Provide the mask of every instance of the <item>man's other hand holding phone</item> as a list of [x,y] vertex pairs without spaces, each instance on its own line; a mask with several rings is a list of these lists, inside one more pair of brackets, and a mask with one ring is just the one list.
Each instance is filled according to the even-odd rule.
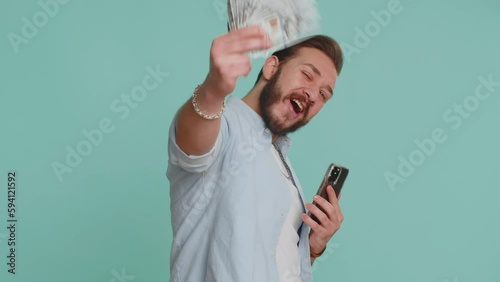
[[328,242],[340,227],[341,224],[344,218],[338,202],[342,194],[340,192],[338,200],[332,185],[328,185],[327,189],[328,200],[325,199],[317,195],[314,196],[314,202],[322,208],[324,212],[312,203],[306,203],[306,209],[319,220],[320,223],[315,222],[308,214],[302,214],[302,219],[311,229],[309,236],[311,256],[311,264],[313,264],[315,258],[319,256],[326,248]]

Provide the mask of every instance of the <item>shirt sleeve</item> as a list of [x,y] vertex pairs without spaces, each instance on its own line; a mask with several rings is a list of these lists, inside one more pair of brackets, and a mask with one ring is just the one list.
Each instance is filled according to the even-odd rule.
[[175,127],[177,116],[174,118],[169,130],[168,153],[171,164],[178,166],[189,172],[204,172],[215,162],[221,153],[227,139],[228,127],[224,114],[221,118],[221,124],[217,139],[211,150],[205,154],[201,155],[188,155],[180,148],[176,142],[176,129]]

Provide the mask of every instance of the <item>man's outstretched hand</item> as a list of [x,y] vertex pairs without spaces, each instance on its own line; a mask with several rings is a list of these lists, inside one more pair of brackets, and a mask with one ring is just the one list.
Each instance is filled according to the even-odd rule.
[[265,49],[272,47],[272,42],[267,36],[265,30],[258,26],[250,26],[240,29],[234,30],[224,35],[218,37],[213,40],[210,52],[210,69],[204,84],[209,91],[217,95],[224,97],[232,92],[236,85],[236,80],[242,76],[247,76],[251,69],[251,62],[247,52]]

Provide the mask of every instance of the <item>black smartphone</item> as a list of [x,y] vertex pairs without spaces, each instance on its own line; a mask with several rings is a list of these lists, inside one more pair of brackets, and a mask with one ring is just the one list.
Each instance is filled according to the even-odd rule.
[[[332,163],[328,167],[320,186],[316,194],[322,197],[328,201],[329,199],[326,189],[328,185],[332,186],[336,194],[337,199],[341,191],[343,185],[348,175],[349,170],[345,167]],[[319,223],[320,223],[318,219],[312,214],[308,211],[308,215],[314,220]],[[313,204],[317,206],[320,210],[324,211],[317,203],[313,202]]]

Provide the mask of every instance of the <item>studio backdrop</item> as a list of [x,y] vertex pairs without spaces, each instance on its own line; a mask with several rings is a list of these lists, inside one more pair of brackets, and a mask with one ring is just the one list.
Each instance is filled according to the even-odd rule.
[[[214,38],[227,32],[226,0],[185,1],[117,1],[33,0],[29,1],[1,1],[0,6],[0,130],[0,282],[81,282],[168,281],[172,232],[170,220],[169,184],[166,177],[168,129],[176,111],[191,96],[196,85],[203,81],[208,71],[210,46]],[[344,52],[345,64],[337,82],[333,99],[306,127],[291,135],[293,142],[289,156],[309,202],[315,193],[328,164],[334,162],[350,167],[350,175],[344,186],[340,203],[345,219],[324,253],[313,265],[314,281],[455,282],[500,282],[500,183],[498,179],[500,168],[500,2],[496,0],[416,0],[336,1],[318,0],[321,32],[338,40]],[[243,97],[253,85],[264,60],[255,58],[250,76],[238,80],[234,96]]]

